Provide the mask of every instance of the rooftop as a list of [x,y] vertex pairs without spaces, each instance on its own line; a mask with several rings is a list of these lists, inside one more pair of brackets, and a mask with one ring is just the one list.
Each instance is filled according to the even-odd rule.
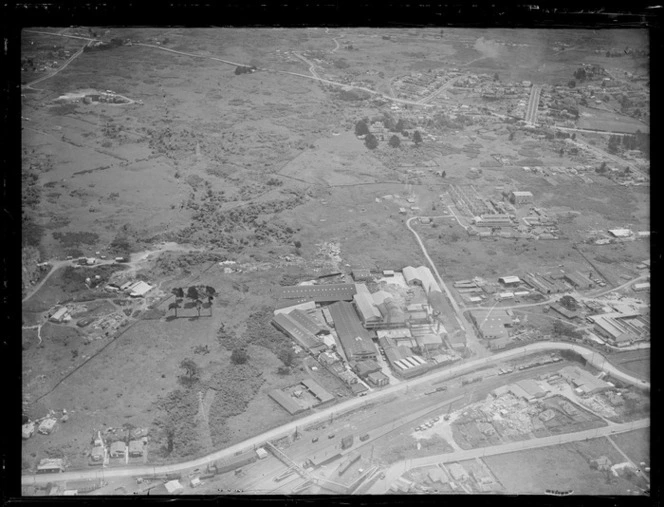
[[282,299],[299,299],[306,298],[318,302],[351,301],[356,292],[355,284],[350,284],[343,283],[341,284],[333,284],[311,285],[284,287],[278,291],[277,296]]

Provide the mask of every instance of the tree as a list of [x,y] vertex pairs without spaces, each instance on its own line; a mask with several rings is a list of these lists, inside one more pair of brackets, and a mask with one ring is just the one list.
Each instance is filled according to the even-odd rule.
[[200,313],[202,306],[202,302],[200,299],[196,299],[195,302],[196,307],[199,318],[200,317]]
[[402,132],[404,129],[405,128],[405,124],[403,120],[401,119],[399,119],[396,124],[394,128],[394,131],[397,132]]
[[446,173],[445,169],[442,173],[442,177],[444,178],[446,177]]
[[356,123],[355,130],[355,135],[358,136],[366,135],[370,133],[369,129],[365,121],[366,120],[360,120]]
[[294,244],[295,248],[301,248],[302,244],[299,240],[297,241],[295,241]]
[[216,295],[216,291],[213,287],[209,286],[206,286],[205,288],[205,292],[206,292],[208,296],[212,296],[212,297]]
[[197,288],[194,286],[190,286],[187,290],[187,298],[194,300],[198,299],[199,297]]
[[364,141],[367,148],[371,150],[375,149],[378,145],[378,141],[374,135],[370,133],[368,134],[367,134]]
[[493,77],[494,82],[495,81],[499,81],[499,76],[497,72],[496,72]]
[[511,131],[509,137],[509,141],[513,141],[515,137],[515,131]]
[[169,304],[168,309],[169,310],[174,310],[174,315],[177,319],[177,310],[181,307],[180,305],[181,301],[180,299],[176,299],[174,302]]
[[611,153],[616,153],[621,143],[621,140],[619,136],[613,135],[609,137],[608,147],[608,151]]
[[423,142],[422,137],[419,131],[416,130],[414,133],[413,137],[413,141],[417,147],[418,146]]
[[283,363],[287,367],[292,366],[295,359],[295,354],[292,348],[287,346],[279,350],[277,356]]
[[585,70],[581,67],[574,72],[574,77],[575,77],[577,81],[585,81],[587,77],[587,74]]
[[559,152],[559,156],[562,157],[563,157],[564,153],[564,149],[562,147]]
[[576,133],[573,133],[571,137],[572,140],[576,140]]
[[192,358],[186,358],[181,361],[180,366],[184,371],[185,369],[185,374],[188,380],[192,381],[198,378],[199,374],[199,368],[197,364],[196,364]]
[[401,142],[398,136],[397,135],[393,135],[390,139],[389,142],[389,146],[391,146],[393,148],[397,148],[399,147]]
[[232,363],[236,365],[244,364],[249,360],[249,356],[245,349],[237,348],[232,351],[231,358]]
[[171,289],[171,293],[177,298],[184,298],[184,292],[182,288],[178,287]]
[[575,88],[576,84],[576,81],[574,80],[570,80],[568,83],[569,88]]
[[602,163],[596,170],[597,173],[602,174],[606,172],[607,170],[607,164],[606,162],[602,162]]

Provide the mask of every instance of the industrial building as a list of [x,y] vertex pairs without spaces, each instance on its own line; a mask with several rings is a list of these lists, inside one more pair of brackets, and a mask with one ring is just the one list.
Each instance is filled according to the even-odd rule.
[[632,235],[632,231],[628,229],[622,228],[620,229],[616,229],[608,230],[609,233],[616,238],[627,238],[631,236]]
[[509,337],[509,328],[512,327],[513,321],[512,317],[504,310],[496,309],[491,310],[478,310],[471,313],[472,318],[482,338],[486,340],[504,339]]
[[561,369],[560,373],[562,377],[573,385],[579,394],[590,395],[611,389],[611,385],[593,376],[591,373],[576,366],[568,366]]
[[371,294],[374,303],[382,316],[382,320],[379,322],[366,324],[368,328],[391,328],[404,326],[406,322],[406,316],[389,292],[381,291]]
[[577,272],[571,272],[569,273],[565,273],[563,277],[566,282],[570,283],[574,287],[578,289],[588,289],[592,288],[593,284],[590,280],[581,274]]
[[433,275],[428,267],[422,266],[416,268],[408,266],[403,269],[403,274],[404,278],[409,285],[417,284],[423,287],[426,294],[432,291],[442,292]]
[[306,285],[286,287],[282,287],[276,294],[279,299],[300,299],[304,298],[319,303],[331,303],[339,301],[351,301],[356,292],[355,284],[342,283],[340,284]]
[[572,320],[576,318],[580,315],[578,311],[572,311],[566,308],[557,302],[550,305],[550,308],[566,318]]
[[66,318],[69,314],[69,309],[66,307],[60,307],[56,312],[52,314],[49,320],[53,322],[57,322],[59,323],[66,319]]
[[516,276],[505,276],[498,279],[500,283],[508,287],[514,287],[520,284],[521,282],[520,278]]
[[647,316],[636,313],[628,313],[612,312],[587,317],[594,325],[594,330],[611,344],[619,347],[626,346],[633,342],[647,339],[650,334],[650,321]]
[[389,377],[381,371],[375,372],[368,375],[367,379],[372,385],[377,386],[384,386],[389,384]]
[[443,346],[443,340],[440,335],[434,334],[427,334],[415,337],[418,352],[423,355],[427,355],[439,351]]
[[363,360],[356,362],[352,362],[350,366],[357,374],[360,378],[365,379],[369,375],[373,373],[381,371],[381,366],[373,360]]
[[330,313],[338,336],[347,358],[350,361],[362,359],[376,359],[377,353],[376,349],[367,330],[363,327],[353,306],[349,303],[341,301],[333,304],[329,307]]
[[276,328],[290,337],[301,346],[312,353],[317,354],[327,349],[326,345],[307,329],[305,328],[289,314],[280,313],[273,318],[272,323]]
[[318,336],[324,334],[329,334],[330,330],[309,314],[299,309],[295,309],[287,314],[291,319],[300,325],[300,327],[312,334]]
[[383,320],[381,313],[375,305],[375,302],[371,294],[365,284],[356,284],[356,293],[353,297],[353,301],[358,312],[362,320],[362,323],[366,326],[370,326]]
[[483,214],[479,217],[475,217],[473,221],[476,226],[481,227],[499,227],[503,226],[508,227],[514,225],[510,216],[506,214]]
[[293,310],[298,309],[306,312],[310,310],[314,310],[316,307],[315,301],[305,298],[301,298],[299,299],[279,299],[275,306],[274,315],[277,315],[279,313],[289,313]]
[[509,197],[511,202],[516,205],[529,204],[533,202],[533,194],[528,191],[512,191]]

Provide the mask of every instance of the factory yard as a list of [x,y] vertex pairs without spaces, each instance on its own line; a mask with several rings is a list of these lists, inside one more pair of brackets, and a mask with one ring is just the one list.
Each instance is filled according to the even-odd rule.
[[[625,424],[643,425],[650,413],[650,276],[649,87],[642,32],[602,33],[592,44],[572,33],[521,37],[510,31],[375,29],[220,30],[70,27],[25,30],[22,37],[22,369],[24,495],[335,494],[433,493],[640,494],[649,490],[649,427],[627,432]],[[505,358],[495,355],[539,342],[561,344],[561,349]],[[255,437],[287,426],[295,430],[248,446]],[[238,454],[211,461],[208,456],[237,446]],[[624,57],[605,56],[616,46],[629,48]],[[561,48],[580,44],[572,60]],[[144,470],[162,466],[174,472],[158,474]]]

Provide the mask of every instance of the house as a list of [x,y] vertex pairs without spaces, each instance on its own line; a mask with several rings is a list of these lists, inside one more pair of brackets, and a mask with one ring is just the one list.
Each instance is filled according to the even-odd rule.
[[41,422],[38,428],[38,432],[41,434],[47,435],[51,433],[55,427],[57,422],[56,419],[52,418],[47,418]]
[[352,391],[354,395],[359,395],[368,391],[368,389],[364,384],[360,382],[358,382],[350,384],[351,391]]
[[64,472],[65,469],[63,460],[58,458],[45,458],[40,461],[37,468],[37,474],[52,473],[57,473]]
[[301,381],[301,385],[303,385],[312,395],[318,399],[320,405],[334,400],[336,398],[328,392],[321,386],[311,378],[308,378]]
[[650,289],[650,284],[649,282],[646,282],[642,283],[637,283],[632,286],[633,290],[637,292],[645,291],[649,291]]
[[394,270],[383,270],[383,276],[386,277],[394,277],[395,273]]
[[144,446],[143,442],[140,440],[131,440],[129,443],[128,452],[130,457],[143,457]]
[[417,284],[422,286],[426,294],[432,291],[442,292],[433,275],[428,267],[422,266],[416,268],[408,266],[403,269],[403,275],[406,281],[410,285]]
[[116,458],[124,457],[127,447],[125,443],[121,441],[116,441],[111,444],[110,449],[110,456]]
[[102,445],[97,445],[92,448],[90,455],[90,460],[94,463],[99,463],[99,464],[104,460],[105,454],[105,449]]
[[35,429],[35,425],[34,422],[30,422],[25,424],[22,426],[22,437],[23,439],[27,439],[31,437],[34,433]]
[[367,376],[367,380],[372,384],[376,386],[383,386],[389,384],[389,378],[381,370],[377,372],[371,373]]
[[452,477],[455,481],[466,481],[469,477],[468,472],[458,463],[452,463],[446,466],[450,473]]

